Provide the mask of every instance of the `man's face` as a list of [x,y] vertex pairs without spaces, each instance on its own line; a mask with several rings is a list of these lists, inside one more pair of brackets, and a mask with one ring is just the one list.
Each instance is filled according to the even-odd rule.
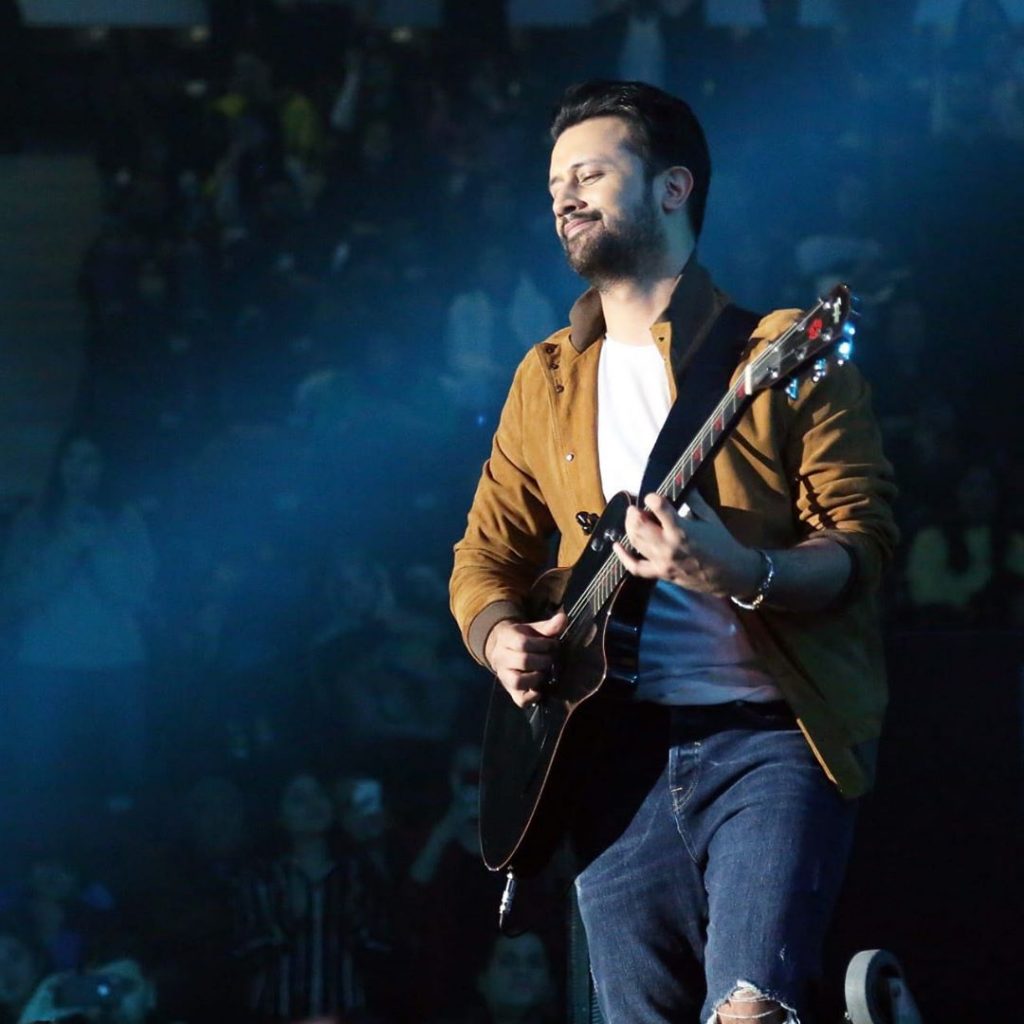
[[334,818],[334,809],[329,796],[317,779],[309,775],[301,774],[294,777],[286,788],[281,801],[281,821],[286,831],[293,837],[316,835],[323,835],[331,828]]
[[564,130],[552,149],[549,183],[556,229],[572,270],[597,285],[644,276],[648,268],[656,264],[666,248],[666,238],[651,182],[647,180],[641,159],[630,149],[628,124],[618,117],[596,117]]

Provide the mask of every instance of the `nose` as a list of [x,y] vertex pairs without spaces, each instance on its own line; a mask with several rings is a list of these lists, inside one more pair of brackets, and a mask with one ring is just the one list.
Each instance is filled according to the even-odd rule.
[[580,199],[571,183],[564,183],[555,187],[552,194],[552,209],[556,218],[562,218],[585,207],[585,203]]

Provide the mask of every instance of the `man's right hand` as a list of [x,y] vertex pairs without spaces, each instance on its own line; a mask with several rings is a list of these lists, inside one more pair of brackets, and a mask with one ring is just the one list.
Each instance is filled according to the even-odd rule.
[[558,636],[566,627],[568,620],[563,610],[548,619],[530,623],[523,623],[507,620],[498,623],[489,633],[485,646],[485,657],[493,672],[518,706],[522,707],[537,701],[550,674],[558,643]]

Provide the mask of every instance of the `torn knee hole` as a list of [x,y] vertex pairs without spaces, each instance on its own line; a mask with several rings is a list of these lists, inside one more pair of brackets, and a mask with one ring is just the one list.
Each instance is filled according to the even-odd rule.
[[749,984],[741,984],[717,1007],[716,1018],[718,1024],[741,1024],[748,1021],[755,1021],[759,1024],[786,1024],[791,1018],[787,1009],[777,1001],[770,998]]

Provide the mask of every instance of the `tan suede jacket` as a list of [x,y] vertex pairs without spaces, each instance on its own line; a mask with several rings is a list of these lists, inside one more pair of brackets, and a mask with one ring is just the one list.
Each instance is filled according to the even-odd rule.
[[[805,381],[795,402],[779,390],[760,393],[705,475],[700,489],[735,536],[748,546],[787,549],[815,532],[833,537],[847,549],[854,564],[850,584],[835,605],[814,613],[792,613],[767,607],[740,614],[754,646],[773,673],[822,767],[846,797],[858,796],[871,785],[874,746],[881,729],[887,694],[875,600],[876,583],[898,537],[890,506],[896,490],[869,402],[869,389],[855,367],[848,363],[815,384]],[[599,296],[590,290],[572,309],[569,326],[533,348],[517,369],[469,515],[465,535],[457,545],[450,586],[452,610],[471,654],[483,665],[485,640],[497,621],[522,617],[521,599],[549,561],[550,537],[559,532],[557,565],[573,565],[588,540],[575,520],[577,512],[600,512],[604,505],[597,449],[597,373],[604,328]],[[662,352],[674,399],[676,382],[728,300],[696,261],[690,260],[663,320],[652,327],[652,336]],[[792,323],[798,312],[790,309],[765,316],[755,331],[754,355]]]

